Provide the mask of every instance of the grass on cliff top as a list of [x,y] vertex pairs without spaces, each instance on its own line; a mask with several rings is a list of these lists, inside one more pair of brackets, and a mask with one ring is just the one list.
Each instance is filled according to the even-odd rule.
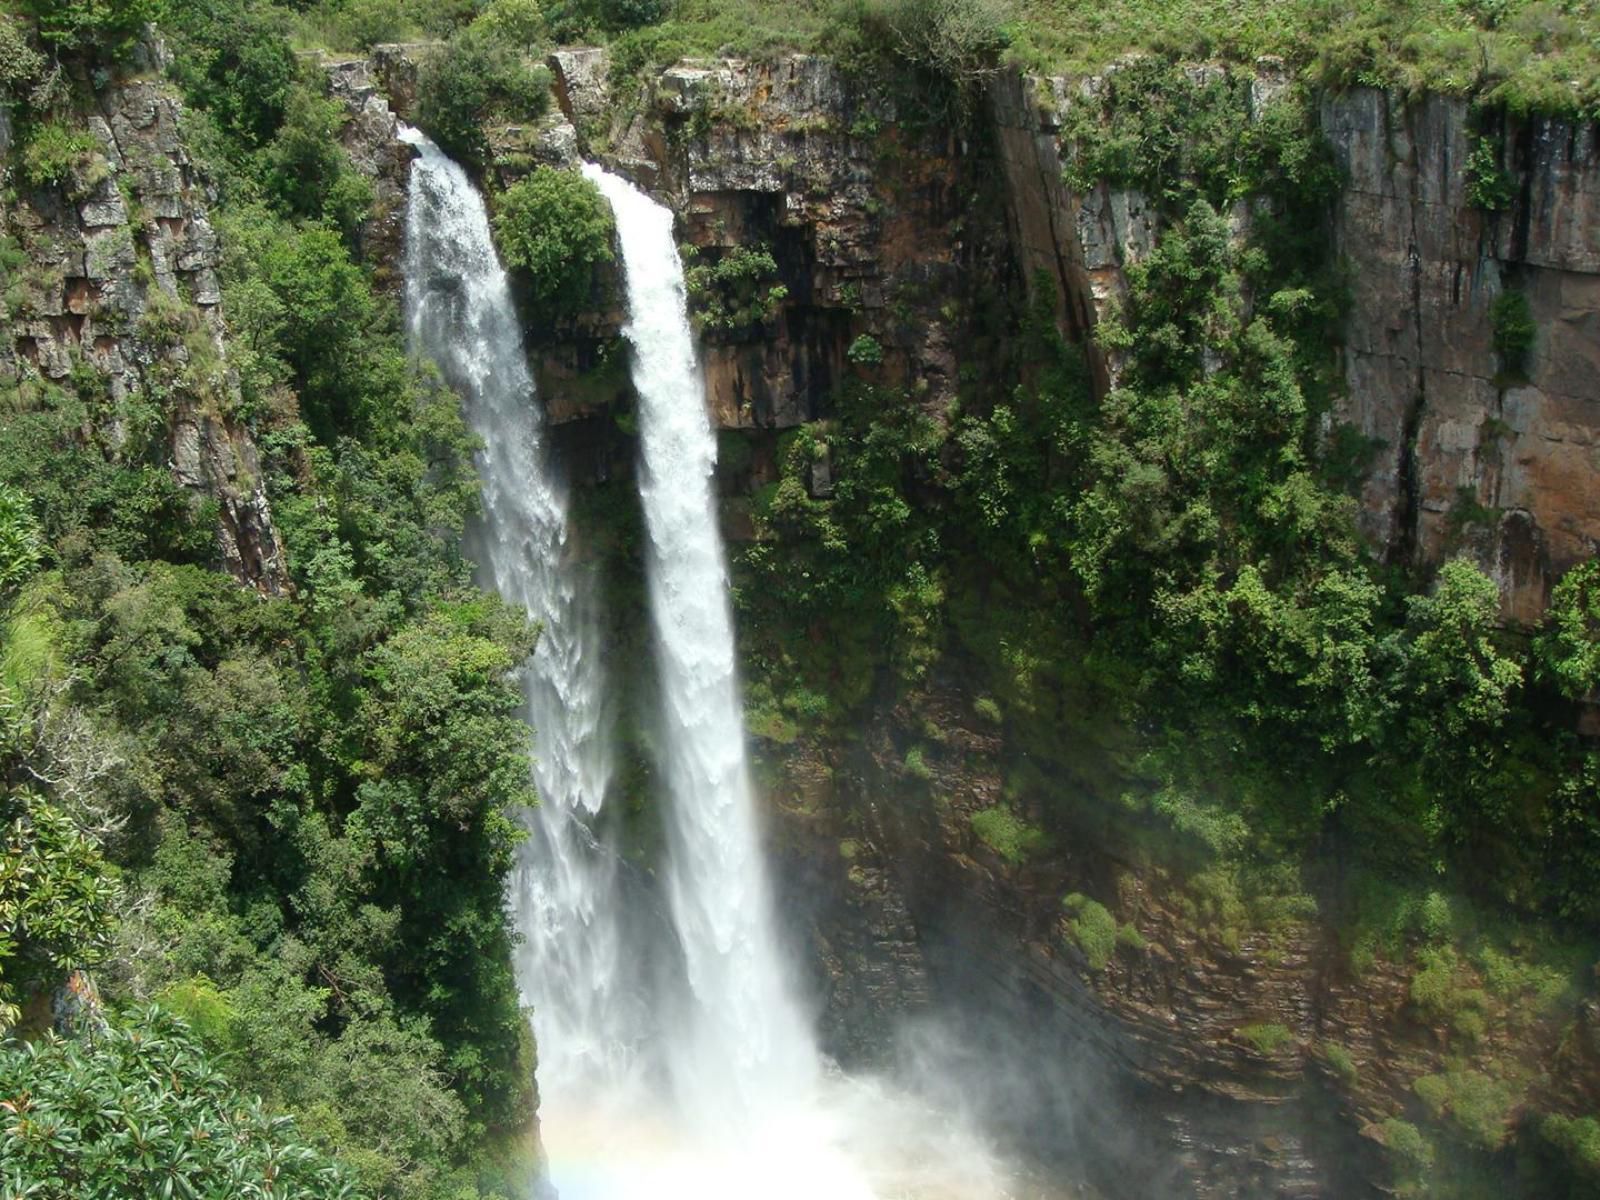
[[1360,84],[1473,95],[1516,112],[1600,113],[1600,4],[1593,0],[1092,0],[1019,0],[1019,18],[1012,24],[1012,59],[1033,70],[1073,74],[1091,72],[1131,51],[1151,51],[1186,60],[1219,59],[1247,63],[1262,55],[1278,55],[1313,81],[1330,85]]
[[944,16],[933,23],[967,37],[977,21],[1001,27],[1007,61],[1037,72],[1073,75],[1094,73],[1130,53],[1152,52],[1187,61],[1215,60],[1242,63],[1273,54],[1313,82],[1334,86],[1358,84],[1465,95],[1520,113],[1536,111],[1600,117],[1600,0],[658,0],[550,0],[492,0],[486,5],[370,0],[325,0],[293,15],[296,44],[344,51],[412,36],[444,36],[485,9],[514,11],[519,32],[541,33],[552,42],[611,42],[624,75],[687,58],[726,55],[762,59],[793,51],[851,52],[855,32],[871,13],[924,10]]

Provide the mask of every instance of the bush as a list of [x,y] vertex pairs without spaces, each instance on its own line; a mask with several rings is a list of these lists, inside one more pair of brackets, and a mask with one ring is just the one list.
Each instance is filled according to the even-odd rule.
[[876,366],[882,363],[884,355],[881,344],[869,334],[862,334],[856,338],[846,350],[846,357],[850,362],[859,366]]
[[1247,1025],[1236,1030],[1238,1037],[1264,1056],[1272,1056],[1293,1040],[1293,1035],[1287,1027],[1274,1023]]
[[783,284],[775,282],[777,265],[767,246],[750,247],[736,246],[723,251],[710,263],[697,262],[699,253],[693,246],[685,246],[685,257],[692,261],[685,271],[685,282],[694,316],[702,328],[731,331],[772,320],[789,291]]
[[36,20],[40,38],[49,45],[65,50],[98,51],[114,57],[127,51],[135,44],[148,24],[155,20],[160,10],[159,0],[24,0],[23,9]]
[[530,120],[541,116],[549,107],[550,74],[545,67],[529,62],[520,51],[500,38],[494,29],[475,25],[453,36],[444,46],[424,60],[418,74],[416,110],[418,124],[448,153],[470,163],[482,163],[489,153],[483,126],[494,119]]
[[494,222],[502,255],[508,265],[527,271],[533,300],[546,316],[560,316],[579,308],[589,299],[595,266],[613,259],[614,219],[608,204],[593,183],[577,173],[541,166],[529,176],[513,185],[499,198]]
[[960,85],[975,83],[995,71],[1010,41],[999,6],[991,0],[886,0],[865,10],[863,18],[891,52],[916,67]]
[[1515,197],[1515,180],[1501,165],[1500,147],[1496,140],[1486,137],[1477,137],[1474,141],[1466,166],[1467,195],[1470,205],[1489,212],[1499,212],[1509,208]]
[[980,840],[1004,860],[1015,865],[1023,862],[1032,854],[1044,848],[1047,839],[1042,831],[1026,824],[1008,808],[996,807],[972,814],[970,821],[971,827]]
[[244,0],[172,0],[163,27],[175,50],[172,72],[190,104],[207,110],[220,127],[249,146],[259,146],[271,138],[282,121],[296,75],[296,60],[288,39],[288,21],[283,11],[275,6],[249,3]]
[[41,529],[27,496],[18,489],[0,483],[0,602],[28,577],[41,561],[44,547]]
[[1068,923],[1068,930],[1072,940],[1084,953],[1091,971],[1098,973],[1108,964],[1119,941],[1119,932],[1115,918],[1103,905],[1078,893],[1073,893],[1063,899],[1063,907],[1072,916]]
[[183,1024],[153,1008],[137,1015],[127,1027],[112,1026],[88,1040],[47,1038],[32,1044],[0,1046],[0,1094],[11,1099],[0,1132],[0,1160],[6,1164],[6,1194],[49,1200],[121,1200],[125,1197],[270,1195],[285,1200],[354,1200],[356,1194],[340,1166],[301,1141],[291,1119],[270,1115],[257,1100],[240,1095],[214,1070]]
[[21,164],[23,178],[36,187],[64,186],[73,198],[81,198],[93,190],[107,175],[107,165],[98,157],[99,143],[88,130],[71,128],[58,120],[32,126],[22,149]]
[[1495,300],[1491,308],[1494,347],[1500,358],[1503,370],[1509,375],[1519,377],[1525,375],[1529,357],[1534,346],[1537,330],[1527,298],[1521,291],[1509,289],[1502,292]]

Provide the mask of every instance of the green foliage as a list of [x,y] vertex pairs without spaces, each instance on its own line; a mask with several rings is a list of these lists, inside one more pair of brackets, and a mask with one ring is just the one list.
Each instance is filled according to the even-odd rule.
[[1048,840],[1042,830],[1028,824],[1007,807],[999,806],[974,813],[969,818],[972,829],[982,843],[1008,863],[1019,866],[1034,854],[1046,848]]
[[846,357],[850,362],[859,366],[872,367],[880,365],[883,360],[884,354],[881,344],[869,334],[861,334],[847,348]]
[[359,223],[365,218],[373,200],[370,184],[353,168],[338,139],[347,116],[342,105],[302,86],[287,91],[281,126],[262,159],[267,191],[287,214],[325,220],[351,240]]
[[991,0],[883,0],[864,9],[861,17],[880,28],[890,51],[915,67],[962,86],[972,85],[998,69],[1000,59],[1009,42],[1002,8]]
[[685,272],[685,282],[694,318],[701,328],[729,332],[743,330],[774,319],[788,294],[787,286],[776,282],[777,265],[768,247],[736,246],[720,251],[711,262],[699,262],[700,252],[690,245],[682,250],[690,263]]
[[291,1119],[271,1115],[259,1101],[239,1094],[215,1068],[181,1023],[151,1008],[88,1038],[0,1044],[0,1094],[9,1098],[0,1119],[0,1184],[8,1194],[51,1200],[118,1200],[132,1196],[186,1196],[206,1200],[226,1200],[245,1195],[271,1196],[283,1200],[354,1200],[359,1194],[346,1173],[304,1141]]
[[38,566],[43,556],[44,546],[39,522],[26,495],[10,485],[0,484],[0,602],[6,600]]
[[1290,90],[1258,113],[1250,100],[1254,71],[1192,70],[1161,56],[1132,61],[1108,76],[1097,104],[1074,105],[1068,118],[1071,152],[1064,170],[1069,184],[1084,191],[1099,181],[1136,186],[1161,199],[1173,212],[1182,212],[1198,198],[1222,208],[1244,195],[1264,195],[1295,210],[1326,204],[1339,187],[1340,176],[1305,98]]
[[1504,371],[1512,377],[1521,377],[1525,375],[1538,332],[1526,295],[1521,291],[1507,288],[1496,297],[1491,307],[1491,318],[1494,345]]
[[22,150],[20,164],[23,178],[36,187],[62,187],[74,198],[84,198],[106,177],[107,169],[99,154],[100,144],[88,130],[72,127],[61,121],[52,120],[29,126]]
[[539,0],[491,0],[474,23],[498,39],[513,46],[530,49],[539,44],[547,32],[543,10]]
[[1116,920],[1107,909],[1096,901],[1074,892],[1063,898],[1062,904],[1069,917],[1067,929],[1073,943],[1083,951],[1091,971],[1097,973],[1104,970],[1114,953],[1119,940],[1119,933]]
[[111,906],[117,892],[96,846],[80,832],[70,817],[33,792],[8,788],[0,797],[0,1033],[17,1021],[20,1006],[32,988],[55,986],[71,970],[95,965],[103,958],[109,945]]
[[1574,567],[1555,585],[1543,628],[1535,642],[1535,659],[1540,676],[1551,680],[1562,694],[1570,700],[1581,699],[1600,685],[1600,562],[1592,560]]
[[1293,1042],[1293,1033],[1282,1024],[1266,1023],[1248,1025],[1239,1028],[1235,1031],[1238,1037],[1248,1044],[1259,1054],[1270,1057]]
[[541,166],[501,194],[496,206],[495,228],[502,255],[508,264],[526,271],[535,304],[548,316],[568,315],[588,302],[592,293],[595,267],[613,259],[614,220],[609,206],[593,183],[577,173]]
[[175,51],[172,72],[189,104],[205,109],[225,133],[252,148],[271,139],[283,119],[296,76],[296,61],[289,43],[287,18],[282,9],[245,0],[168,0],[163,28]]
[[46,44],[59,50],[98,53],[114,58],[128,51],[142,35],[147,24],[156,19],[160,11],[159,0],[20,0],[20,9],[35,21],[39,36]]
[[1540,1126],[1540,1131],[1544,1137],[1563,1152],[1582,1174],[1591,1180],[1600,1179],[1600,1119],[1590,1116],[1574,1118],[1553,1114],[1545,1117]]
[[1509,1137],[1512,1111],[1520,1098],[1518,1090],[1509,1082],[1472,1069],[1453,1069],[1443,1073],[1421,1076],[1413,1082],[1413,1089],[1435,1118],[1449,1117],[1454,1125],[1471,1144],[1480,1149],[1492,1151],[1503,1145]]
[[1394,1159],[1398,1194],[1409,1197],[1422,1195],[1435,1161],[1434,1145],[1412,1124],[1399,1118],[1388,1118],[1379,1124],[1384,1142]]
[[1323,1042],[1321,1046],[1322,1057],[1342,1082],[1349,1086],[1353,1086],[1359,1082],[1359,1070],[1353,1056],[1344,1046],[1331,1042]]
[[484,126],[495,120],[530,121],[542,115],[549,106],[550,74],[545,67],[530,62],[518,46],[501,38],[494,29],[475,24],[457,33],[424,60],[418,72],[416,106],[417,123],[448,153],[469,163],[483,163],[488,153]]
[[1501,164],[1501,148],[1497,139],[1479,135],[1474,139],[1466,165],[1467,195],[1470,205],[1488,212],[1499,212],[1509,209],[1516,196],[1516,181]]

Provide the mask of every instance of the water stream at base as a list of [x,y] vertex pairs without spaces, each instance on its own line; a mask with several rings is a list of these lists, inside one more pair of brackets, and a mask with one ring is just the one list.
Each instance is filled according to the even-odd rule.
[[[566,492],[550,459],[507,280],[494,252],[483,202],[467,176],[419,133],[402,135],[417,148],[407,215],[406,302],[413,348],[434,359],[463,399],[469,423],[482,440],[483,517],[472,539],[487,584],[542,624],[543,636],[523,673],[528,715],[537,736],[536,782],[542,798],[512,881],[509,904],[523,943],[516,966],[539,1043],[542,1130],[551,1181],[563,1200],[994,1200],[1010,1192],[982,1146],[963,1126],[882,1080],[846,1077],[823,1064],[781,954],[746,759],[724,560],[711,489],[715,442],[707,419],[670,213],[620,179],[587,167],[616,213],[627,278],[634,380],[640,398],[641,494],[649,537],[650,606],[659,662],[661,767],[670,804],[668,860],[660,870],[679,952],[661,957],[630,919],[615,853],[596,832],[613,770],[593,587],[569,546]],[[676,969],[646,971],[666,957]]]

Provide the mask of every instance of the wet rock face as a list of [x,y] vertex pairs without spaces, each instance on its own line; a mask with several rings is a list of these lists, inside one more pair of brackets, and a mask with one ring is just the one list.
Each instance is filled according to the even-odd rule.
[[[1362,89],[1324,101],[1323,126],[1350,178],[1333,233],[1352,268],[1353,304],[1347,328],[1345,420],[1381,444],[1362,496],[1366,530],[1393,557],[1430,565],[1466,549],[1500,582],[1507,617],[1530,623],[1542,614],[1555,578],[1600,548],[1600,152],[1593,127],[1539,119],[1484,134],[1511,188],[1507,209],[1493,213],[1475,205],[1469,159],[1477,145],[1464,102],[1433,96],[1409,104],[1383,92]],[[1524,369],[1505,362],[1496,349],[1496,303],[1509,292],[1521,293],[1537,332]]]
[[648,186],[681,215],[681,235],[700,263],[713,265],[736,248],[767,250],[777,266],[767,284],[782,285],[785,298],[761,319],[702,330],[702,364],[714,420],[723,429],[783,429],[816,419],[849,374],[849,348],[864,335],[883,350],[872,381],[914,390],[936,411],[955,395],[955,346],[965,319],[958,305],[974,279],[1011,271],[998,221],[974,217],[970,202],[978,175],[972,160],[944,129],[909,134],[896,126],[893,108],[861,96],[831,60],[799,54],[766,64],[731,60],[681,64],[638,82],[639,93],[621,102],[613,95],[604,51],[560,51],[550,59],[559,101],[582,140],[581,150]]
[[[1600,146],[1593,127],[1537,119],[1485,131],[1509,192],[1504,212],[1477,207],[1469,160],[1478,143],[1465,102],[1432,95],[1414,101],[1359,87],[1323,98],[1319,122],[1348,178],[1328,234],[1350,268],[1351,305],[1343,335],[1345,394],[1331,424],[1346,423],[1367,440],[1373,452],[1361,495],[1362,528],[1389,561],[1427,569],[1459,553],[1471,554],[1500,584],[1505,616],[1520,623],[1537,621],[1560,574],[1600,548]],[[1061,323],[1076,336],[1088,331],[1127,293],[1126,270],[1150,252],[1160,228],[1138,191],[1099,185],[1079,196],[1060,184],[1060,114],[1094,80],[998,79],[991,97],[1005,165],[1015,250],[1031,284],[1041,272],[1061,289]],[[1496,347],[1496,302],[1508,292],[1521,293],[1538,334],[1524,366],[1506,363]],[[1264,61],[1255,91],[1262,101],[1284,83],[1280,70]],[[1090,350],[1100,387],[1114,382],[1115,366]]]
[[[241,581],[273,595],[290,588],[252,437],[233,415],[238,386],[226,363],[226,336],[218,275],[222,249],[208,216],[207,182],[187,152],[180,127],[181,105],[161,83],[134,80],[104,89],[86,123],[100,148],[60,186],[34,189],[15,179],[17,202],[3,213],[5,232],[17,242],[26,260],[20,285],[0,301],[9,335],[0,346],[0,380],[14,381],[33,374],[58,382],[85,368],[103,379],[114,413],[138,396],[156,397],[166,415],[171,469],[179,483],[219,505],[218,549],[223,566]],[[114,415],[93,434],[114,453],[120,452],[126,433]]]

